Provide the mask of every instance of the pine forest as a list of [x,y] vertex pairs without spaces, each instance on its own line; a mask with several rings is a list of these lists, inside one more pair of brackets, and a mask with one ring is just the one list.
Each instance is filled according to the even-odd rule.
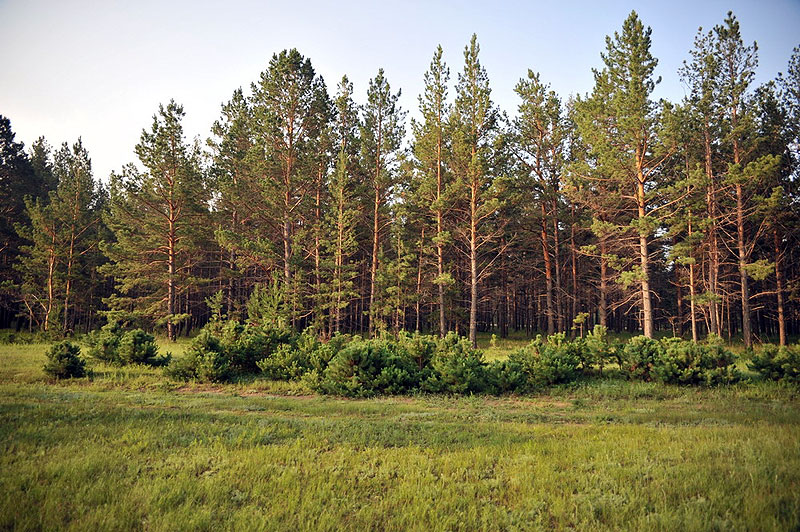
[[475,343],[478,333],[581,336],[598,324],[611,331],[701,339],[713,335],[749,345],[769,341],[782,344],[800,333],[800,192],[797,179],[800,151],[800,49],[796,48],[782,75],[757,87],[758,48],[744,41],[733,13],[711,29],[700,29],[677,75],[687,92],[683,101],[655,100],[657,58],[651,52],[651,29],[632,12],[601,51],[591,93],[560,96],[534,69],[522,74],[515,88],[517,108],[500,110],[493,102],[491,83],[474,34],[462,51],[433,50],[416,110],[400,108],[400,88],[391,82],[391,70],[379,69],[368,83],[365,100],[357,102],[349,79],[323,80],[310,59],[294,48],[277,53],[249,85],[235,89],[204,139],[189,140],[181,124],[187,111],[176,100],[161,104],[133,150],[132,160],[108,177],[93,174],[89,148],[81,140],[52,147],[44,137],[26,147],[16,141],[10,120],[0,116],[0,328],[35,331],[55,338],[91,331],[114,319],[177,339],[222,316],[244,321],[267,318],[326,340],[339,333],[373,337],[407,330],[442,336],[451,331]]

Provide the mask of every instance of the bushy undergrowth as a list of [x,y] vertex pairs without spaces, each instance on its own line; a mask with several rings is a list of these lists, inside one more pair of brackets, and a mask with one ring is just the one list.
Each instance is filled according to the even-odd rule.
[[663,383],[702,385],[708,386],[735,383],[742,377],[734,365],[736,358],[734,354],[719,344],[702,344],[675,338],[662,339],[663,352],[655,368],[655,377]]
[[[298,336],[287,328],[282,327],[276,328],[257,325],[244,325],[232,320],[227,322],[215,322],[203,329],[200,334],[196,337],[183,357],[173,360],[166,371],[169,376],[179,380],[197,380],[203,382],[225,382],[238,375],[258,373],[263,370],[272,379],[289,380],[299,369],[294,368],[291,353],[298,341]],[[262,361],[266,359],[273,360],[277,356],[278,363],[271,365]]]
[[742,377],[734,366],[736,359],[735,355],[713,339],[707,343],[703,344],[676,338],[666,338],[659,340],[639,336],[630,339],[622,350],[622,366],[630,378],[651,381],[655,380],[670,384],[713,385],[734,383]]
[[465,394],[487,392],[493,392],[491,370],[484,360],[482,352],[473,348],[468,340],[451,332],[442,339],[436,339],[436,350],[430,361],[430,372],[420,386],[424,391],[442,393],[456,393]]
[[[506,360],[486,363],[482,351],[473,348],[468,340],[452,333],[444,337],[407,333],[370,339],[337,334],[323,342],[312,330],[297,333],[284,325],[243,324],[232,321],[214,321],[196,337],[183,357],[173,360],[165,372],[174,379],[207,382],[225,382],[244,375],[261,374],[270,380],[301,381],[309,388],[321,393],[357,397],[408,393],[493,394],[538,392],[551,386],[569,383],[587,374],[602,374],[604,366],[617,362],[622,374],[633,380],[656,381],[670,384],[710,386],[737,382],[742,377],[734,367],[735,356],[718,342],[695,343],[677,338],[657,340],[641,336],[632,338],[624,344],[610,340],[605,328],[597,326],[585,338],[569,339],[565,333],[536,338],[527,345],[512,352]],[[113,363],[151,363],[158,359],[152,337],[140,330],[123,332],[114,324],[90,335],[91,355]],[[773,379],[797,382],[800,369],[800,356],[797,351],[775,348],[752,360],[751,368]]]
[[34,332],[7,330],[2,330],[0,333],[0,345],[13,345],[11,344],[23,345],[48,342],[53,340],[54,336],[45,332],[39,331]]
[[583,341],[567,341],[565,334],[559,333],[544,339],[540,335],[527,345],[512,352],[506,361],[493,365],[496,388],[501,392],[530,392],[543,387],[572,381],[578,376],[580,363],[591,358]]
[[319,379],[313,386],[317,391],[339,395],[362,397],[374,395],[379,393],[392,394],[406,393],[417,388],[419,384],[421,371],[414,362],[407,349],[401,343],[382,338],[369,340],[356,339],[348,343],[332,358]]
[[768,344],[763,346],[760,355],[754,355],[748,364],[748,368],[759,373],[765,378],[770,380],[793,383],[800,383],[800,347],[796,346],[777,346]]
[[167,375],[178,380],[197,380],[203,382],[226,382],[233,374],[230,358],[221,341],[208,330],[203,330],[193,341],[191,346],[182,357],[174,359],[165,370]]
[[333,358],[352,339],[346,335],[336,334],[326,342],[321,341],[317,336],[309,332],[305,332],[291,338],[289,342],[281,344],[273,351],[258,361],[257,365],[264,375],[275,380],[297,380],[305,376],[312,383],[317,382],[320,376]]
[[80,355],[80,347],[77,345],[68,341],[62,341],[51,346],[46,353],[48,360],[43,369],[46,374],[57,379],[77,378],[86,376],[85,362]]
[[142,364],[156,367],[167,365],[171,359],[171,354],[159,355],[154,336],[140,329],[135,329],[126,331],[116,322],[111,322],[101,328],[87,335],[85,340],[89,348],[89,355],[104,362],[122,366],[132,364]]
[[622,369],[627,372],[630,378],[648,381],[654,380],[655,374],[655,369],[664,354],[664,348],[660,341],[642,336],[637,336],[630,339],[624,346],[622,350]]

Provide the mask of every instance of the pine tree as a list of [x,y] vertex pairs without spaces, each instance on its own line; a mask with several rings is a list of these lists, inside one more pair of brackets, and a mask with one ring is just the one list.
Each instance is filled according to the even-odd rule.
[[211,184],[216,196],[214,204],[219,226],[215,234],[216,240],[226,255],[226,268],[219,273],[227,280],[225,291],[226,312],[230,317],[239,313],[247,298],[247,287],[242,285],[247,267],[259,261],[253,259],[261,256],[252,249],[244,250],[247,246],[242,245],[242,234],[256,231],[255,222],[257,218],[259,190],[250,156],[254,142],[252,131],[252,111],[240,88],[235,90],[230,100],[222,106],[220,119],[213,124],[211,131],[214,137],[207,141],[213,153],[210,171]]
[[194,268],[204,257],[199,245],[200,231],[207,222],[207,193],[199,166],[197,148],[186,144],[181,122],[184,116],[183,107],[171,100],[166,106],[160,105],[150,130],[143,131],[135,152],[145,170],[141,172],[133,165],[125,166],[122,175],[112,174],[110,210],[105,222],[114,233],[115,242],[107,242],[103,249],[111,262],[101,270],[114,278],[118,293],[106,299],[109,307],[117,314],[132,318],[153,320],[158,324],[166,323],[168,339],[175,340],[177,333],[176,325],[188,316],[179,312],[178,297],[203,281],[195,276]]
[[[706,231],[714,231],[714,222],[707,217],[706,209],[709,196],[708,179],[705,162],[708,147],[704,143],[705,123],[699,116],[692,100],[688,100],[685,105],[676,107],[668,116],[666,121],[676,145],[675,156],[665,166],[665,172],[673,174],[673,183],[662,191],[663,201],[673,203],[674,207],[666,218],[665,224],[672,239],[670,254],[675,276],[677,317],[676,324],[680,336],[684,322],[682,288],[688,286],[689,318],[692,340],[699,340],[697,302],[716,301],[709,293],[701,295],[698,291],[698,257],[702,257],[703,242]],[[710,318],[711,325],[717,322]],[[713,262],[708,260],[709,269]],[[713,308],[708,314],[713,316]]]
[[311,145],[325,123],[318,114],[318,101],[325,87],[321,78],[316,75],[310,60],[302,56],[295,48],[273,56],[267,70],[262,73],[258,82],[253,85],[252,104],[259,170],[262,176],[263,199],[267,202],[272,216],[280,223],[284,280],[287,286],[292,285],[292,272],[294,259],[293,234],[298,224],[301,205],[314,181],[307,177],[312,172],[314,154]]
[[469,339],[473,346],[477,346],[477,316],[480,279],[486,274],[485,266],[481,262],[481,256],[486,253],[485,247],[497,237],[497,233],[487,223],[501,205],[493,185],[494,177],[488,172],[498,128],[498,113],[490,98],[491,91],[487,74],[479,60],[480,46],[474,33],[469,44],[465,47],[464,54],[465,63],[463,72],[459,74],[456,90],[456,98],[451,118],[453,150],[452,165],[460,198],[459,204],[463,219],[457,230],[466,250],[469,263],[469,286],[470,292],[469,323]]
[[[560,183],[565,162],[564,155],[567,132],[558,96],[540,81],[539,75],[529,70],[527,77],[520,80],[514,90],[523,101],[519,104],[518,115],[514,122],[514,142],[517,158],[523,169],[522,184],[524,207],[528,209],[527,216],[532,217],[540,216],[540,237],[546,281],[547,329],[548,334],[555,333],[555,320],[561,313],[561,305],[554,305],[556,299],[560,300],[561,286],[559,273],[558,246],[558,207]],[[548,233],[552,219],[553,243],[551,247]],[[538,203],[539,213],[529,212]],[[558,328],[563,330],[563,321]],[[555,259],[554,267],[551,258]],[[554,286],[554,276],[557,280]]]
[[395,170],[398,155],[405,132],[403,124],[405,113],[398,104],[400,91],[393,94],[390,86],[384,75],[383,69],[379,69],[378,73],[369,83],[366,105],[362,108],[361,145],[361,156],[363,167],[369,174],[369,182],[372,194],[372,241],[369,302],[370,314],[369,330],[371,334],[375,329],[373,310],[377,310],[376,298],[377,290],[376,282],[380,259],[381,243],[385,227],[391,223],[391,218],[386,216],[385,209],[388,201],[392,195],[397,178]]
[[[758,217],[767,221],[769,236],[764,255],[772,257],[775,277],[776,317],[780,345],[787,345],[784,263],[787,252],[785,248],[787,238],[792,232],[790,228],[798,227],[798,214],[796,206],[791,202],[792,180],[792,173],[796,165],[791,148],[793,142],[789,109],[782,104],[775,82],[770,82],[758,88],[755,93],[758,136],[755,158],[759,159],[765,156],[772,155],[780,158],[771,175],[766,175],[764,186],[755,199],[758,204]],[[762,269],[760,273],[764,276],[767,272]]]
[[[93,178],[90,158],[80,138],[71,150],[65,143],[55,155],[53,169],[58,184],[55,192],[51,194],[50,206],[53,210],[60,226],[63,261],[63,330],[70,333],[75,327],[75,315],[73,301],[76,297],[75,287],[87,289],[87,279],[90,272],[86,265],[91,263],[90,254],[97,253],[100,233],[98,229],[102,217],[99,185]],[[86,290],[77,292],[79,295]]]
[[323,255],[326,235],[325,218],[326,208],[330,200],[328,195],[329,189],[330,169],[336,164],[336,134],[334,122],[335,108],[326,91],[317,91],[314,112],[319,122],[318,134],[310,141],[311,161],[310,173],[313,177],[311,200],[303,230],[297,232],[297,241],[303,243],[304,254],[313,258],[312,275],[313,283],[311,287],[313,306],[311,310],[316,329],[324,332],[328,319],[326,290],[323,286]]
[[323,245],[325,256],[324,267],[327,271],[326,294],[329,300],[325,308],[329,310],[329,330],[333,333],[342,331],[342,312],[350,305],[350,300],[356,296],[353,280],[357,272],[351,260],[357,251],[358,243],[356,236],[356,228],[359,211],[354,201],[355,191],[355,183],[354,174],[356,170],[358,151],[357,129],[359,125],[358,112],[352,98],[353,86],[345,75],[339,84],[337,96],[335,100],[336,114],[335,132],[338,142],[338,154],[334,171],[328,183],[328,195],[330,199],[326,209],[324,227],[328,233]]
[[443,53],[440,45],[435,52],[428,71],[424,75],[425,88],[423,94],[419,96],[419,107],[423,121],[411,123],[414,134],[413,150],[421,176],[417,185],[417,194],[424,203],[435,222],[433,241],[436,249],[436,277],[433,283],[437,285],[439,317],[438,315],[439,334],[444,336],[447,331],[445,300],[445,291],[453,282],[452,276],[445,268],[445,247],[450,244],[451,235],[445,228],[446,218],[450,209],[450,199],[447,195],[448,176],[449,172],[445,161],[449,148],[446,128],[451,107],[447,102],[447,87],[449,80],[449,69],[442,59]]
[[48,155],[49,151],[42,149],[39,156],[39,167],[51,172],[56,183],[56,189],[50,192],[47,199],[26,197],[26,210],[30,225],[19,223],[17,227],[20,235],[30,241],[30,245],[22,246],[22,254],[17,265],[23,277],[22,294],[29,316],[37,322],[43,331],[53,334],[69,333],[74,331],[78,304],[83,303],[83,312],[90,312],[91,301],[85,295],[92,292],[88,280],[97,261],[93,257],[97,252],[102,204],[102,191],[93,178],[89,156],[80,139],[71,149],[66,143],[56,152],[52,162]]
[[52,333],[57,326],[57,315],[59,311],[58,278],[58,268],[61,255],[60,229],[56,215],[50,205],[39,198],[25,197],[26,213],[31,225],[17,224],[18,235],[31,243],[20,247],[22,256],[16,266],[22,276],[23,282],[21,288],[23,303],[27,310],[30,322],[34,322],[43,332]]
[[0,288],[0,327],[8,327],[17,311],[16,292],[21,280],[13,266],[19,255],[21,245],[25,243],[16,230],[14,223],[27,224],[25,196],[32,194],[39,197],[41,187],[36,181],[36,175],[22,143],[15,141],[15,134],[12,130],[10,120],[0,114]]
[[[786,74],[780,73],[777,82],[779,89],[779,110],[783,123],[783,135],[776,135],[783,140],[788,148],[783,157],[784,172],[783,174],[785,183],[781,190],[779,198],[784,202],[792,198],[793,191],[790,185],[793,177],[796,183],[797,172],[800,167],[800,154],[797,149],[800,145],[800,47],[795,47],[789,62]],[[785,293],[787,288],[785,279],[786,257],[791,255],[786,245],[798,226],[798,216],[796,205],[791,211],[779,203],[780,213],[773,218],[773,239],[776,280],[776,296],[778,308],[779,336],[781,345],[786,345],[787,335],[786,318],[787,314]],[[791,214],[786,216],[788,210]],[[794,231],[790,230],[794,226]]]
[[[721,186],[717,170],[719,166],[718,141],[720,133],[720,94],[719,79],[721,66],[715,50],[715,37],[713,31],[705,32],[700,28],[695,38],[694,47],[690,52],[691,62],[685,62],[679,73],[681,78],[689,87],[690,93],[685,104],[688,114],[685,120],[691,120],[697,126],[686,126],[697,130],[696,142],[702,146],[702,166],[705,179],[705,227],[706,253],[708,257],[706,291],[701,300],[708,303],[708,314],[711,332],[721,336],[720,281],[721,260],[719,224],[721,216],[719,210],[719,195]],[[697,162],[692,160],[688,163],[692,168]],[[695,208],[695,215],[699,214]]]
[[617,193],[632,201],[630,229],[638,235],[637,252],[639,267],[625,279],[639,282],[643,330],[646,337],[653,337],[654,323],[650,278],[650,256],[649,241],[654,229],[654,219],[650,216],[652,197],[657,183],[658,171],[665,158],[658,150],[658,116],[657,107],[650,97],[657,81],[652,76],[658,60],[651,55],[651,29],[645,27],[633,11],[623,24],[622,32],[606,38],[606,52],[602,56],[605,66],[604,70],[595,72],[595,88],[592,98],[581,103],[578,114],[578,126],[583,140],[596,160],[602,179],[612,179],[618,188]]
[[739,277],[743,340],[746,346],[752,346],[752,332],[750,290],[748,276],[749,262],[755,242],[758,238],[758,231],[749,233],[747,225],[755,213],[756,206],[752,201],[752,197],[765,175],[774,172],[777,161],[772,154],[756,159],[751,156],[755,125],[752,109],[747,97],[747,91],[754,77],[758,61],[756,44],[745,46],[742,39],[738,21],[730,11],[723,24],[715,27],[715,54],[720,65],[719,80],[719,95],[721,106],[724,145],[729,151],[728,166],[724,177],[726,184],[734,188],[737,266]]

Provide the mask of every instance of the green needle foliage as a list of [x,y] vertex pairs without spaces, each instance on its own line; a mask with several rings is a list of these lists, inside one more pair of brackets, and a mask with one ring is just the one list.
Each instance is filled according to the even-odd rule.
[[48,360],[43,369],[46,374],[57,379],[79,378],[86,376],[85,362],[80,356],[80,347],[77,345],[68,341],[62,341],[51,346],[46,353]]
[[200,228],[207,218],[207,193],[199,166],[197,148],[186,144],[181,123],[184,115],[183,107],[172,101],[166,106],[160,105],[150,130],[144,130],[135,151],[145,171],[141,171],[134,165],[127,165],[121,174],[112,174],[110,208],[106,221],[115,238],[103,247],[111,262],[100,269],[115,280],[117,293],[108,298],[107,302],[115,318],[129,320],[150,326],[166,324],[167,336],[174,341],[178,324],[187,317],[178,308],[179,296],[203,281],[194,275],[193,267],[202,257]]

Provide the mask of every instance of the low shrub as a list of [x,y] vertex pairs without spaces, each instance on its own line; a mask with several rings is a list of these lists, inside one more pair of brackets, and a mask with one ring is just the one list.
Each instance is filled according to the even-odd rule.
[[578,368],[586,358],[583,341],[568,341],[564,333],[558,333],[544,339],[539,335],[527,345],[514,351],[510,354],[504,370],[503,382],[510,386],[516,386],[518,391],[524,392],[551,385],[569,382],[573,381],[580,373]]
[[632,338],[623,346],[621,359],[622,368],[630,378],[648,381],[654,380],[654,368],[658,363],[663,353],[663,345],[657,340],[641,336],[637,336]]
[[136,329],[125,331],[119,323],[112,321],[101,328],[86,335],[85,341],[89,348],[89,355],[104,362],[122,366],[132,364],[141,364],[156,367],[167,365],[171,359],[170,353],[160,357],[154,336],[141,329]]
[[621,365],[620,346],[616,343],[611,341],[606,327],[599,325],[595,325],[593,329],[582,340],[583,345],[581,350],[582,362],[582,367],[585,371],[592,365],[598,366],[601,374],[605,365],[615,362]]
[[46,354],[48,361],[43,367],[43,371],[48,375],[57,379],[76,378],[87,376],[85,365],[85,361],[80,356],[80,347],[77,345],[68,341],[63,341],[52,345],[47,351]]
[[709,386],[721,384],[728,384],[736,382],[742,377],[733,365],[736,359],[735,355],[719,344],[706,345],[677,338],[666,338],[661,341],[663,349],[655,364],[652,372],[656,379],[664,383],[677,384],[704,385]]
[[88,347],[88,355],[94,358],[109,363],[116,364],[120,364],[118,349],[120,341],[124,332],[120,324],[115,321],[111,321],[98,330],[95,330],[86,335],[85,341]]
[[491,362],[487,367],[487,377],[494,393],[500,394],[513,393],[524,393],[532,390],[532,386],[529,386],[528,374],[518,359],[510,359],[504,360],[496,360]]
[[321,342],[316,335],[308,330],[293,338],[293,342],[281,344],[268,356],[258,361],[257,365],[267,377],[277,380],[296,380],[311,372],[315,372],[317,376],[326,369],[331,360],[350,340],[349,336],[336,334],[326,342]]
[[135,329],[126,332],[121,336],[117,350],[119,363],[123,365],[132,364],[142,364],[155,367],[167,365],[171,359],[171,354],[159,356],[157,347],[154,336],[140,329]]
[[436,350],[430,360],[430,373],[421,384],[422,389],[429,392],[466,394],[492,391],[492,380],[487,365],[483,359],[483,352],[473,348],[468,339],[460,337],[451,331],[443,338],[435,340]]
[[762,348],[760,354],[756,354],[748,364],[748,368],[759,373],[766,379],[777,381],[795,383],[800,383],[800,347],[796,346],[778,346],[770,344],[765,344]]
[[281,346],[287,344],[294,344],[295,336],[291,329],[282,327],[273,327],[249,324],[243,325],[235,321],[229,321],[222,326],[222,331],[219,337],[222,346],[230,359],[231,366],[236,370],[242,373],[256,373],[260,371],[259,361],[269,357]]
[[396,394],[412,391],[420,384],[420,371],[406,349],[397,342],[387,339],[353,340],[334,355],[314,388],[324,393],[356,397],[368,397],[379,393]]
[[4,330],[0,330],[0,344],[10,345],[11,344],[26,345],[36,343],[40,343],[52,341],[55,337],[53,334],[41,331],[32,332],[24,331],[17,331],[9,329]]
[[439,347],[440,339],[434,336],[415,333],[411,334],[406,332],[401,332],[398,337],[397,342],[404,347],[417,366],[421,371],[428,367],[431,363]]
[[281,327],[272,327],[250,324],[245,325],[232,320],[223,323],[215,322],[201,331],[186,354],[170,366],[168,374],[174,378],[184,380],[192,379],[209,382],[220,382],[229,380],[236,375],[262,372],[269,378],[283,380],[297,379],[311,369],[326,365],[331,356],[330,347],[324,346],[309,334],[296,335],[289,329]]
[[229,356],[225,352],[219,339],[206,330],[202,330],[194,339],[190,347],[182,357],[174,359],[164,371],[167,375],[177,380],[196,380],[202,382],[227,382],[233,375]]
[[264,358],[257,362],[257,366],[263,373],[267,377],[274,380],[297,380],[310,370],[310,366],[306,352],[290,344],[281,344],[271,353],[269,357]]

